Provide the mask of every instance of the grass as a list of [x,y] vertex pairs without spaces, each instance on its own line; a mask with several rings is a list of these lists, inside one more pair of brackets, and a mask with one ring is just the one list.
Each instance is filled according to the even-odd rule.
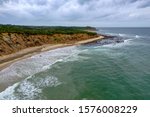
[[87,30],[95,30],[95,28],[91,27],[71,27],[55,26],[27,26],[11,25],[0,25],[0,33],[15,33],[24,34],[35,35],[39,34],[44,35],[62,34],[79,34],[79,33],[91,35],[95,35],[98,33],[86,31]]

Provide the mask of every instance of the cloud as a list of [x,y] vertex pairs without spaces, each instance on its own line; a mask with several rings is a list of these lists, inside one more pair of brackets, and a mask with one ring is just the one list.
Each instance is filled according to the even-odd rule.
[[145,21],[150,20],[150,0],[58,0],[6,0],[1,0],[0,3],[0,23],[16,23],[30,24],[34,23],[39,24],[50,24],[54,22],[61,22],[62,24],[66,22],[77,22],[81,24],[84,22],[109,22],[114,20],[120,22],[141,21]]

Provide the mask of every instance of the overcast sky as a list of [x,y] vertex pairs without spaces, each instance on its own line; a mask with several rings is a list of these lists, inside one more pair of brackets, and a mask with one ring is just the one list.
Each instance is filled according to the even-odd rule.
[[13,24],[34,25],[75,25],[73,26],[82,25],[86,26],[88,25],[92,26],[111,27],[119,27],[124,26],[128,27],[137,26],[137,27],[142,26],[149,26],[150,28],[150,0],[0,0],[0,24]]

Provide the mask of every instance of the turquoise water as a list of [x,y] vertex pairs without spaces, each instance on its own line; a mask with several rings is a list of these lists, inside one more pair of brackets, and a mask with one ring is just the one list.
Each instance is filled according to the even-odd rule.
[[[80,99],[117,100],[123,99],[128,100],[135,99],[150,99],[150,28],[98,28],[98,32],[101,33],[115,36],[122,40],[120,43],[112,42],[108,44],[102,44],[101,42],[97,42],[90,44],[79,46],[75,46],[62,48],[40,54],[19,62],[15,63],[9,67],[0,72],[0,77],[2,77],[0,83],[6,82],[6,80],[15,79],[20,79],[17,83],[13,84],[4,91],[0,92],[0,99]],[[111,39],[105,40],[110,41]]]

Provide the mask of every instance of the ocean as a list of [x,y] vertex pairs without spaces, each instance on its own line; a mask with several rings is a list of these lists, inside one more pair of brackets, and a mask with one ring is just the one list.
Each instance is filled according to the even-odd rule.
[[55,50],[45,52],[17,62],[6,68],[0,72],[0,84],[10,83],[9,87],[0,93],[0,99],[8,100],[12,99],[13,100],[54,100],[52,99],[65,100],[67,99],[72,100],[150,100],[150,28],[97,28],[97,32],[103,34],[114,36],[102,41],[97,41],[92,43],[86,44],[79,46],[73,46],[55,49]]

